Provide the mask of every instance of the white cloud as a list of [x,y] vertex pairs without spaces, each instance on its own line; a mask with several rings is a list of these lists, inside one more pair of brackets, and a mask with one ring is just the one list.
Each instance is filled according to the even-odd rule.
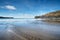
[[0,8],[3,8],[11,10],[16,10],[16,7],[11,5],[4,5],[6,6],[1,6]]
[[10,10],[16,10],[15,6],[7,5],[4,7]]

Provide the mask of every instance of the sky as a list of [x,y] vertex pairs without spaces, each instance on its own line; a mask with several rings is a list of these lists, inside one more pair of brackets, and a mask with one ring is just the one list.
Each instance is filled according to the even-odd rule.
[[17,18],[33,18],[35,16],[43,15],[49,12],[60,10],[60,0],[0,0],[0,16],[9,16]]

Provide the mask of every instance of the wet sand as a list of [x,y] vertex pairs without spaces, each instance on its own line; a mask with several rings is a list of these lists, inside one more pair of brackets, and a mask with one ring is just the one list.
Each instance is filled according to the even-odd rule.
[[[26,29],[19,27],[5,27],[5,29],[0,31],[0,40],[40,40],[40,38],[35,36],[32,34],[26,32],[25,33]],[[13,25],[8,25],[11,26],[15,26]],[[25,31],[24,32],[24,30],[25,30]]]
[[46,35],[46,32],[41,30],[42,31],[38,31],[35,29],[36,30],[30,29],[28,27],[28,29],[24,27],[7,27],[5,30],[0,32],[0,40],[60,40],[60,38],[56,38],[55,36],[51,35],[48,33]]
[[[7,22],[9,23],[0,22],[0,40],[60,40],[60,23],[56,23],[58,24],[54,23],[50,23],[39,21],[31,21],[33,22],[29,21],[27,23],[23,22],[24,23],[17,21],[19,22],[16,22],[12,23],[14,22],[11,23]],[[14,24],[15,23],[17,24]],[[2,29],[2,27],[3,27],[3,28]]]

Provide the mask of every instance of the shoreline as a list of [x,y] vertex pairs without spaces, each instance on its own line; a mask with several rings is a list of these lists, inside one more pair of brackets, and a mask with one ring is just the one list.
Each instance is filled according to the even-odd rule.
[[39,20],[47,22],[60,22],[60,20],[56,19],[50,19],[42,18],[41,19],[37,19],[35,20]]

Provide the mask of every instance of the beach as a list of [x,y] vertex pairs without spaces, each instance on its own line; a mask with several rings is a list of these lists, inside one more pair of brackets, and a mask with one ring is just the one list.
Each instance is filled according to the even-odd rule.
[[45,22],[40,20],[32,19],[0,19],[0,40],[60,40],[60,23],[50,22]]

